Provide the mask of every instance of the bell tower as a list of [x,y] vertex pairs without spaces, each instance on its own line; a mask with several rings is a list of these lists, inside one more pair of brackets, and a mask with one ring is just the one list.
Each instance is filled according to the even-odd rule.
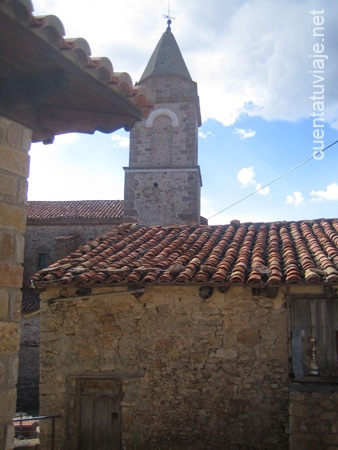
[[135,222],[146,226],[158,225],[167,226],[175,224],[196,224],[200,222],[200,202],[201,176],[198,164],[198,128],[201,124],[201,120],[197,84],[192,80],[170,26],[172,21],[168,18],[168,24],[149,61],[138,84],[146,86],[155,96],[154,108],[147,119],[135,124],[130,133],[130,147],[129,166],[125,168],[124,221]]

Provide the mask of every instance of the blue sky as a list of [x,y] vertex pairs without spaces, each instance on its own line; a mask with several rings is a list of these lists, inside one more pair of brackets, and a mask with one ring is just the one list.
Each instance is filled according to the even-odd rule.
[[[318,0],[284,0],[277,3],[273,0],[210,0],[207,4],[201,0],[172,0],[170,6],[174,18],[172,29],[192,77],[198,84],[203,124],[199,131],[199,161],[203,181],[201,206],[203,215],[212,223],[227,223],[233,219],[258,222],[266,221],[338,217],[338,144],[313,159],[314,147],[327,146],[338,139],[338,104],[337,63],[338,31],[335,22],[338,15],[338,2]],[[129,134],[121,130],[110,135],[98,133],[91,135],[70,134],[57,137],[52,145],[33,144],[30,152],[31,160],[28,200],[123,199],[124,167],[128,165]],[[166,26],[162,15],[167,13],[168,2],[159,0],[126,0],[116,4],[106,0],[90,1],[34,0],[35,15],[54,14],[64,23],[66,37],[84,37],[90,45],[93,56],[107,56],[112,62],[115,70],[128,72],[135,83],[141,75],[153,50]],[[280,176],[301,165],[285,176]]]

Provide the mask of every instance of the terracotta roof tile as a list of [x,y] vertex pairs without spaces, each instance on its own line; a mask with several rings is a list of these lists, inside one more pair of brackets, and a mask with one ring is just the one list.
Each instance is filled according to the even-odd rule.
[[301,283],[329,283],[338,281],[338,219],[320,219],[311,221],[260,223],[236,223],[215,226],[201,225],[193,227],[183,226],[162,227],[156,226],[147,228],[129,224],[121,225],[115,228],[108,234],[91,241],[60,261],[34,275],[33,280],[36,287],[59,284],[90,285],[139,284],[216,284],[267,285]]
[[73,132],[92,134],[97,131],[108,133],[124,128],[128,131],[138,121],[148,116],[153,107],[152,101],[153,93],[144,86],[133,85],[130,75],[125,72],[116,71],[110,59],[105,56],[92,57],[89,43],[84,38],[68,38],[61,20],[53,15],[37,16],[33,15],[33,6],[31,0],[0,0],[1,58],[0,71],[2,88],[0,109],[2,114],[18,122],[32,130],[32,142],[51,143],[56,135]]
[[119,219],[123,217],[124,203],[122,200],[87,200],[83,201],[28,201],[26,210],[28,222],[47,220],[76,219]]
[[99,80],[104,82],[121,95],[125,97],[129,97],[131,102],[144,108],[144,115],[147,116],[150,110],[151,106],[144,94],[144,88],[134,87],[130,75],[125,72],[115,72],[112,63],[108,57],[92,57],[89,44],[84,38],[65,38],[66,33],[62,21],[54,15],[34,16],[32,3],[24,0],[20,0],[16,2],[7,2],[14,5],[12,9],[6,7],[6,12],[22,23],[50,45],[59,50],[83,70]]

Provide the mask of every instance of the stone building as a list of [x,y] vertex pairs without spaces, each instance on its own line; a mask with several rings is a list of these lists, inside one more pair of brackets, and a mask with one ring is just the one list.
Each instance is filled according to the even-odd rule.
[[[214,449],[300,450],[336,448],[338,444],[337,341],[338,219],[291,222],[253,223],[212,226],[201,223],[198,206],[200,183],[196,146],[199,111],[196,88],[180,58],[171,63],[170,54],[178,50],[169,23],[139,83],[155,88],[154,111],[136,127],[131,137],[131,160],[126,172],[125,218],[134,222],[118,225],[105,235],[93,239],[32,277],[32,284],[41,294],[41,414],[61,414],[57,426],[55,449],[105,449],[163,450]],[[41,437],[43,448],[48,448],[51,433],[43,427]],[[184,196],[172,183],[181,183]],[[179,147],[183,158],[177,162]]]
[[[198,160],[198,128],[201,124],[199,101],[196,83],[192,80],[169,24],[155,49],[138,84],[138,88],[152,93],[154,106],[147,119],[134,125],[130,134],[130,148],[129,167],[125,167],[125,201],[112,200],[108,201],[72,201],[46,202],[42,201],[28,202],[27,209],[27,227],[25,235],[24,282],[23,311],[22,328],[24,332],[21,341],[17,411],[36,411],[39,374],[34,368],[38,363],[38,343],[36,339],[36,328],[40,324],[35,315],[37,303],[31,302],[32,292],[27,286],[32,275],[42,268],[65,256],[91,238],[101,235],[122,222],[137,222],[143,224],[162,224],[199,223],[206,220],[200,217],[200,190],[202,182]],[[27,359],[32,362],[32,370],[27,363]],[[31,334],[26,332],[32,330]]]
[[26,210],[27,218],[25,236],[25,249],[24,260],[22,309],[20,349],[19,354],[19,370],[17,388],[17,411],[36,415],[39,411],[39,364],[40,320],[38,312],[39,306],[39,295],[29,287],[30,277],[39,270],[64,257],[91,238],[104,234],[115,226],[122,223],[123,217],[123,201],[115,200],[98,200],[96,201],[28,201]]
[[202,184],[200,170],[198,164],[198,127],[202,124],[196,83],[192,80],[174,36],[171,31],[169,19],[167,29],[158,43],[137,86],[144,86],[155,93],[154,108],[147,120],[139,122],[131,131],[130,142],[129,167],[125,168],[125,193],[124,197],[125,221],[151,225],[158,224],[165,225],[200,222],[200,189]]
[[[337,345],[338,219],[312,221],[242,224],[235,221],[225,226],[187,225],[165,227],[157,226],[120,225],[105,236],[95,239],[33,277],[34,286],[41,291],[42,304],[41,341],[41,414],[62,414],[57,426],[56,449],[246,449],[287,450],[336,448],[338,441]],[[43,448],[48,448],[49,437],[46,430],[42,430]]]
[[133,86],[128,74],[115,73],[108,58],[90,58],[90,45],[83,39],[65,39],[62,22],[56,16],[34,17],[32,3],[22,0],[0,0],[0,217],[0,432],[0,450],[12,448],[14,431],[12,420],[15,414],[21,299],[23,268],[26,194],[29,165],[28,152],[31,142],[52,142],[54,135],[75,131],[89,133],[97,131],[112,132],[123,127],[130,129],[134,123],[149,113],[150,105],[144,94]]

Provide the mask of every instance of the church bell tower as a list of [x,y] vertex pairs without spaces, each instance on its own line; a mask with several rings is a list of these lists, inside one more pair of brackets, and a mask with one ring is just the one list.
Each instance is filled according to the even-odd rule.
[[200,224],[200,200],[201,176],[198,164],[198,128],[201,124],[201,120],[197,84],[192,80],[170,26],[171,22],[169,17],[167,28],[156,47],[138,84],[146,86],[155,96],[154,108],[147,119],[135,124],[130,133],[130,145],[129,166],[125,168],[124,221],[133,222],[148,226],[157,225],[167,226],[181,224]]

